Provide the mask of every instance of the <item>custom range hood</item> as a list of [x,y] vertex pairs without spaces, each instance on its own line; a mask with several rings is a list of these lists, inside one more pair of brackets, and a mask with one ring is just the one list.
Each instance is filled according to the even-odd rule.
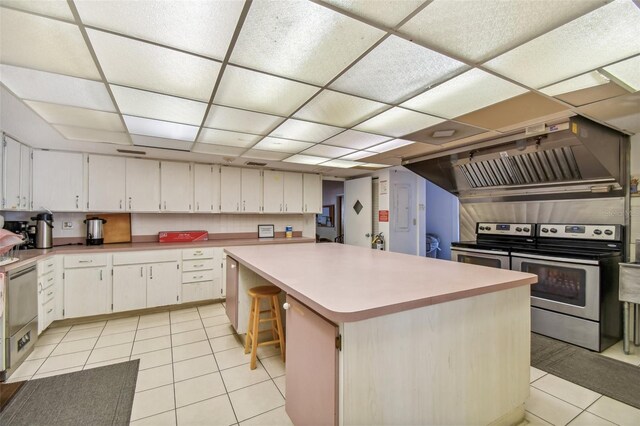
[[541,127],[535,133],[529,128],[523,133],[486,141],[454,150],[403,161],[404,166],[435,184],[459,197],[461,201],[499,200],[516,200],[604,197],[611,196],[624,196],[628,178],[627,165],[628,137],[614,130],[590,121],[582,117],[576,116],[563,123]]

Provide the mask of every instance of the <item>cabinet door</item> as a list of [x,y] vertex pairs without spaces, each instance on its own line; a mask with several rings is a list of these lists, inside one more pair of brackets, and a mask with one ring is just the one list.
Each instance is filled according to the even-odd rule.
[[31,194],[31,149],[24,145],[20,145],[20,198],[21,202],[20,207],[21,210],[30,210]]
[[322,213],[322,183],[321,176],[316,174],[303,174],[303,213]]
[[262,178],[260,170],[252,169],[241,169],[241,186],[242,202],[241,211],[248,213],[259,213],[262,208]]
[[272,171],[266,170],[268,171],[264,171],[263,180],[263,187],[264,207],[263,211],[266,213],[281,213],[284,208],[283,202],[284,184],[284,172]]
[[290,307],[286,310],[286,380],[287,397],[285,410],[294,424],[317,425],[338,425],[338,353],[336,346],[336,339],[338,335],[338,329],[336,325],[328,321],[287,294],[286,300]]
[[4,200],[4,208],[7,210],[19,210],[21,206],[20,177],[21,177],[20,169],[21,157],[21,144],[11,138],[5,137],[4,150]]
[[88,211],[115,212],[125,211],[125,198],[126,190],[125,186],[126,166],[126,159],[123,157],[118,157],[95,155],[89,155],[88,186]]
[[238,262],[234,259],[228,256],[226,258],[226,274],[225,272],[226,281],[225,285],[226,289],[226,300],[225,307],[226,313],[233,327],[237,330],[238,326],[238,288],[239,284],[238,279]]
[[113,266],[113,311],[115,312],[146,308],[147,286],[146,265],[127,265],[125,266]]
[[191,176],[191,167],[190,163],[170,162],[161,162],[161,188],[162,212],[190,212],[193,201],[193,184]]
[[160,208],[160,169],[159,162],[154,160],[149,160],[126,158],[126,182],[127,210],[134,212],[157,212]]
[[162,263],[156,263],[148,265],[147,286],[147,307],[162,306],[175,304],[179,302],[179,297],[181,282],[181,276],[178,267],[178,262],[164,262]]
[[44,208],[54,211],[68,212],[84,210],[84,154],[63,152],[34,150],[33,155],[33,210],[40,210]]
[[108,312],[108,290],[107,267],[101,267],[99,268],[88,268],[66,269],[64,281],[64,314],[65,318],[69,318],[103,314]]
[[221,190],[220,194],[221,200],[220,207],[221,205],[221,212],[240,212],[241,210],[240,206],[241,202],[241,168],[225,167],[221,167],[221,171],[220,175],[221,181]]
[[285,212],[292,213],[302,213],[303,209],[303,178],[301,173],[289,172],[285,172],[284,177],[284,198]]
[[194,166],[194,212],[199,213],[215,213],[220,211],[220,166],[216,165],[196,164]]

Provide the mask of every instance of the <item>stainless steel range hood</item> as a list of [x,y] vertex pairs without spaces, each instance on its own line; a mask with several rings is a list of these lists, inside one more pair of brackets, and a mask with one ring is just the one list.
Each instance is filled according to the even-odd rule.
[[519,200],[623,196],[628,179],[627,164],[628,140],[627,136],[581,117],[571,117],[568,122],[546,127],[538,133],[528,132],[483,142],[454,150],[404,161],[404,166],[457,196],[463,201],[485,199]]

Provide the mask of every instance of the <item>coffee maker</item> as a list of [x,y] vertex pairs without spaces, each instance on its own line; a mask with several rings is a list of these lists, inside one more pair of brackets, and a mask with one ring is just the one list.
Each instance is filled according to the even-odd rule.
[[3,228],[14,233],[21,236],[25,243],[18,246],[18,250],[22,250],[35,248],[35,233],[30,235],[29,230],[29,223],[26,221],[5,221]]

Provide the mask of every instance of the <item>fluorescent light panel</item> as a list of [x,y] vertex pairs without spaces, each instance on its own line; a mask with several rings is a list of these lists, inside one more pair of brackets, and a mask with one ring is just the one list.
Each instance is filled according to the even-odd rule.
[[349,127],[377,113],[382,111],[388,107],[384,104],[328,90],[324,90],[314,98],[294,115],[294,117],[341,127]]
[[353,161],[349,161],[337,159],[335,159],[319,164],[324,167],[346,168],[350,168],[362,165],[363,163]]
[[348,160],[358,160],[371,156],[376,155],[376,153],[375,152],[363,151],[357,151],[353,153],[342,157],[339,159]]
[[354,150],[340,147],[329,146],[329,145],[318,144],[302,152],[303,154],[307,155],[322,156],[320,157],[335,158],[340,157],[354,152]]
[[75,20],[73,16],[66,0],[29,1],[19,0],[2,0],[0,4],[26,11],[37,13],[42,15],[54,17],[72,21]]
[[266,137],[254,146],[253,149],[256,149],[272,151],[292,153],[296,153],[301,151],[312,146],[314,144],[300,141],[296,141],[271,137]]
[[357,149],[365,149],[371,146],[379,144],[390,139],[389,137],[383,136],[352,130],[348,130],[327,140],[322,144]]
[[123,117],[130,133],[169,139],[176,139],[190,141],[194,141],[198,131],[198,127],[179,124],[163,121],[149,119],[124,115]]
[[291,154],[287,153],[283,153],[272,151],[267,151],[252,149],[242,155],[243,158],[247,158],[263,160],[272,161],[281,161],[286,158]]
[[622,61],[604,68],[604,70],[608,72],[632,88],[637,91],[640,90],[640,55],[636,56],[636,57]]
[[282,117],[259,113],[216,105],[212,105],[210,109],[205,123],[205,127],[220,129],[225,130],[264,135],[268,134],[272,129],[285,119]]
[[238,156],[245,152],[245,148],[234,147],[208,144],[197,143],[192,147],[192,152],[201,153],[212,154],[226,156]]
[[221,145],[241,147],[246,148],[253,145],[262,138],[262,136],[213,129],[203,128],[198,139],[198,143],[205,143]]
[[289,139],[312,142],[320,142],[343,131],[344,129],[336,127],[299,120],[293,119],[289,119],[282,124],[270,134],[270,136]]
[[415,142],[400,139],[396,139],[391,141],[387,142],[368,148],[368,150],[377,153],[381,153],[405,146],[413,144]]
[[397,107],[394,107],[358,125],[354,129],[382,134],[395,137],[399,137],[434,125],[445,121],[443,119]]
[[540,89],[540,92],[544,93],[550,96],[554,96],[596,86],[609,83],[610,80],[596,71],[595,71],[581,75],[547,87]]
[[53,125],[53,127],[59,131],[64,137],[70,140],[76,140],[92,142],[107,143],[127,145],[130,145],[129,138],[125,132],[113,132],[102,130],[77,127],[62,125]]
[[138,135],[130,135],[134,145],[141,146],[158,148],[165,149],[171,149],[185,151],[190,151],[193,145],[193,142],[179,140],[154,137]]
[[80,127],[117,132],[125,132],[125,129],[119,116],[114,113],[92,110],[88,109],[54,104],[34,101],[24,101],[28,105],[46,121],[51,124],[56,124]]
[[308,155],[302,154],[297,154],[283,160],[285,162],[295,163],[300,164],[315,165],[319,164],[328,160],[328,158]]
[[328,3],[359,16],[376,23],[390,28],[394,27],[399,23],[424,2],[421,0],[383,1],[340,0],[322,0],[324,3]]

